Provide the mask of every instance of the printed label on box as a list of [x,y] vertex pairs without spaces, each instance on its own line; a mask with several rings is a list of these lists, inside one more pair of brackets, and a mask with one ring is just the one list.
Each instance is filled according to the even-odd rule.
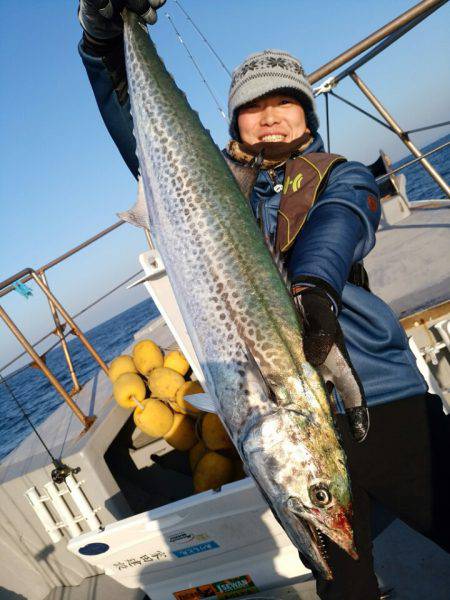
[[225,600],[258,592],[259,590],[252,580],[249,574],[241,576],[207,584],[192,588],[175,592],[173,595],[176,600],[202,600],[206,598],[215,598],[218,600]]
[[173,550],[172,553],[175,556],[179,558],[189,556],[217,548],[219,548],[219,544],[211,540],[206,542],[192,546],[186,547],[182,549],[178,550]]

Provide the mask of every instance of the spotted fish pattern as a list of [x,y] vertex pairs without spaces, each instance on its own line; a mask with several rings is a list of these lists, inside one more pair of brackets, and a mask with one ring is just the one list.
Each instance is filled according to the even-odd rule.
[[148,209],[151,234],[163,260],[206,380],[208,391],[215,400],[218,412],[252,476],[292,541],[327,578],[332,576],[322,548],[321,537],[325,533],[354,557],[351,499],[345,457],[336,434],[323,382],[315,370],[306,362],[302,348],[302,325],[286,287],[257,227],[250,208],[217,147],[158,56],[146,29],[134,14],[124,11],[124,31],[127,74],[140,169]]

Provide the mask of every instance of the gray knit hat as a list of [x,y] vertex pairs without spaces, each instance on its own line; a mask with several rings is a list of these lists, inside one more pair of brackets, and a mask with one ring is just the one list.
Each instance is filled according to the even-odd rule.
[[237,110],[245,104],[257,98],[279,90],[285,90],[292,94],[299,99],[305,111],[308,126],[313,134],[318,130],[319,122],[312,88],[308,81],[300,61],[288,53],[278,50],[269,49],[249,56],[233,72],[229,95],[228,108],[230,123],[230,134],[233,139],[239,139],[239,134],[237,126]]

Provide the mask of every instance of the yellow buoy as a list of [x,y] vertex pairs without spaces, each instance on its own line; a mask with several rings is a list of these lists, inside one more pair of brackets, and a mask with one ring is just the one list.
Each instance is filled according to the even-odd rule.
[[132,352],[134,364],[139,372],[146,376],[149,374],[152,369],[163,366],[164,359],[163,354],[158,346],[150,339],[144,339],[135,345]]
[[136,373],[137,371],[136,367],[131,356],[126,355],[122,355],[115,358],[111,363],[108,370],[108,374],[110,379],[113,384],[121,374],[133,372]]
[[141,377],[136,373],[122,373],[115,381],[113,385],[113,394],[115,399],[119,405],[125,408],[134,408],[136,405],[136,401],[141,402],[145,399],[146,391],[145,385]]
[[183,398],[187,395],[191,395],[204,392],[200,384],[196,381],[187,381],[176,391],[176,401],[179,408],[179,412],[181,412],[184,414],[197,414],[202,411],[192,405],[187,401]]
[[174,350],[165,355],[164,362],[164,367],[170,368],[183,376],[185,376],[190,367],[188,362],[182,353],[178,350]]
[[207,452],[199,461],[197,465],[193,476],[194,490],[198,492],[219,488],[221,486],[232,481],[234,472],[232,460],[222,456],[215,452]]
[[152,395],[158,398],[174,398],[178,389],[183,385],[185,381],[183,377],[177,372],[165,367],[159,367],[152,370],[148,377],[148,382]]
[[202,438],[209,450],[222,450],[234,447],[227,433],[218,416],[213,413],[207,413],[202,420]]
[[134,421],[136,426],[149,436],[160,437],[164,436],[169,431],[173,424],[174,417],[173,413],[169,407],[159,400],[155,399],[144,400],[144,408],[136,407],[133,415]]
[[177,450],[186,451],[191,449],[196,444],[197,440],[195,433],[193,420],[189,416],[177,413],[175,412],[172,426],[168,432],[164,435],[164,439]]
[[194,471],[199,461],[202,457],[207,451],[207,449],[203,441],[199,440],[189,451],[189,460],[190,466],[192,471]]

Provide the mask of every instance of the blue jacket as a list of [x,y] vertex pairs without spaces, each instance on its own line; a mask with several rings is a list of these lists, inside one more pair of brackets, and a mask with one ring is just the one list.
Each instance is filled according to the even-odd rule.
[[[308,213],[307,220],[287,257],[288,274],[293,282],[306,275],[320,278],[332,286],[342,300],[342,308],[338,318],[341,325],[352,362],[361,380],[369,406],[425,393],[427,387],[417,367],[404,331],[393,312],[380,298],[360,287],[346,282],[352,264],[363,259],[373,247],[380,214],[371,210],[367,204],[368,193],[378,196],[378,189],[372,175],[364,165],[356,162],[344,162],[333,168],[325,188]],[[127,165],[136,177],[138,172],[129,101],[115,72],[113,77],[101,57],[92,56],[85,51],[82,42],[78,48],[86,69],[103,119]],[[271,237],[275,236],[280,195],[273,190],[274,184],[266,171],[261,171],[251,197],[252,210],[262,221],[265,232]],[[317,135],[304,154],[324,151],[321,136]],[[277,183],[283,183],[284,169],[280,167],[276,172]]]

